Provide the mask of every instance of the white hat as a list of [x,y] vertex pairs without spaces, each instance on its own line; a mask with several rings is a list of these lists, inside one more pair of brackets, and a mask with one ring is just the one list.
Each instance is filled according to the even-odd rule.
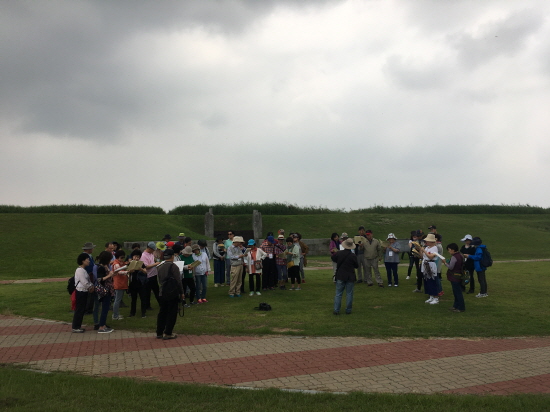
[[354,239],[349,238],[342,242],[342,247],[343,245],[344,249],[349,249],[351,250],[356,248],[356,246],[353,240]]
[[388,234],[387,239],[397,239],[395,235],[393,233],[389,233],[391,234]]
[[233,240],[233,243],[239,243],[237,242],[244,243],[244,241],[243,237],[239,236],[235,236]]
[[462,239],[460,240],[463,242],[465,242],[467,240],[473,240],[472,236],[469,234],[468,234]]

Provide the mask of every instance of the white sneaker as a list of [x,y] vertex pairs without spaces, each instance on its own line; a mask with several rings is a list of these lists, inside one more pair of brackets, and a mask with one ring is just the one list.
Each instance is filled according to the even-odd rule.
[[254,293],[252,290],[249,294],[249,296],[253,296],[254,294]]
[[256,295],[260,296],[262,294],[258,291],[257,290]]
[[439,299],[438,298],[434,298],[431,302],[428,303],[433,304],[437,304],[439,303]]
[[410,279],[410,276],[408,276],[407,275],[406,280]]
[[430,296],[430,298],[429,299],[424,302],[426,303],[431,303],[434,298]]
[[113,314],[112,319],[115,320],[120,320],[124,319],[122,315],[120,315],[117,317],[116,318]]
[[219,284],[217,283],[215,283],[214,286],[214,287],[218,288],[216,287],[219,287]]
[[480,293],[479,293],[474,297],[478,298],[485,297]]
[[419,289],[415,289],[411,292],[416,293],[421,293],[421,290]]
[[398,287],[399,285],[398,284],[394,284],[394,287]]

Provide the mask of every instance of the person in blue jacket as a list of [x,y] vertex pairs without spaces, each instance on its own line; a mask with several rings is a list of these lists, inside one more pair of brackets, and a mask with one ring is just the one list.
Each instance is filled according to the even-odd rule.
[[478,280],[480,287],[480,292],[476,296],[477,298],[488,297],[487,291],[486,272],[486,268],[481,265],[481,261],[483,253],[483,250],[487,247],[482,243],[482,239],[478,237],[473,237],[471,244],[476,247],[475,254],[471,255],[465,254],[464,256],[474,261],[474,267],[477,274]]

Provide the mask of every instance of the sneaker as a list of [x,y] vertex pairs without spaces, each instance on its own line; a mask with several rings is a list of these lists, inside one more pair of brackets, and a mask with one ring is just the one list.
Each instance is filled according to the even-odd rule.
[[162,335],[158,335],[157,334],[156,339],[161,339],[164,337]]
[[288,289],[290,290],[294,290],[294,287],[292,286]]
[[430,296],[430,298],[429,299],[424,302],[426,303],[430,303],[434,298]]
[[301,287],[296,287],[295,290],[301,290]]
[[428,303],[433,304],[437,304],[439,303],[439,299],[438,298],[434,298],[431,302]]
[[[234,295],[230,294],[229,296],[230,298],[234,298]],[[193,302],[190,303],[193,304]]]
[[84,329],[80,328],[78,329],[72,329],[72,333],[84,333],[85,331]]
[[253,296],[254,294],[254,293],[252,290],[249,294],[249,296]]
[[488,297],[488,294],[480,294],[482,295],[478,297]]
[[464,310],[454,309],[453,308],[453,312],[457,313],[461,313],[465,311]]
[[258,291],[257,290],[256,295],[260,296],[258,295],[260,295],[262,294]]
[[406,280],[409,280],[410,278],[410,276],[408,276],[407,275]]
[[142,319],[146,318],[146,315],[142,315],[141,317]]
[[125,318],[121,315],[120,315],[117,317],[116,318],[113,314],[112,319],[115,320],[121,320]]
[[371,283],[366,286],[372,287],[374,285]]
[[185,309],[186,308],[190,308],[191,306],[188,304],[184,304]]
[[415,293],[421,293],[421,290],[420,289],[416,289],[411,292]]
[[465,293],[470,294],[472,294],[476,292],[473,290],[469,290]]
[[480,293],[479,293],[474,297],[479,298],[483,297],[484,296]]
[[115,330],[114,329],[105,327],[104,329],[100,329],[99,328],[98,333],[111,333]]
[[[197,305],[197,302],[193,302],[195,301],[191,302],[190,301],[190,305]],[[233,295],[230,295],[230,297],[233,297]]]
[[399,285],[398,284],[394,284],[394,287],[398,287]]
[[388,287],[393,287],[393,285],[392,284],[388,284]]
[[240,298],[241,296],[242,295],[239,294],[235,295],[236,297]]
[[177,338],[177,334],[172,334],[168,335],[164,334],[162,338],[164,340],[168,340]]
[[218,288],[216,287],[219,287],[219,284],[217,283],[215,283],[214,286],[214,287]]

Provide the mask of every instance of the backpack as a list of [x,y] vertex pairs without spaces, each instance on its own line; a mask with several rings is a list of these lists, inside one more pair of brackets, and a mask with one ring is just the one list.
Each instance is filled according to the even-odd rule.
[[482,256],[480,262],[481,266],[487,268],[492,266],[493,262],[493,260],[490,253],[487,248],[484,248],[482,254]]
[[67,285],[67,290],[69,294],[69,295],[73,295],[72,294],[76,289],[75,281],[75,277],[74,276],[70,278],[69,279]]
[[269,311],[271,310],[271,306],[269,304],[265,303],[261,303],[260,302],[259,307],[254,308],[257,310],[264,311]]
[[180,293],[179,286],[177,281],[171,273],[171,270],[169,270],[169,276],[165,278],[165,279],[161,286],[161,294],[160,298],[165,301],[173,300],[179,297]]

